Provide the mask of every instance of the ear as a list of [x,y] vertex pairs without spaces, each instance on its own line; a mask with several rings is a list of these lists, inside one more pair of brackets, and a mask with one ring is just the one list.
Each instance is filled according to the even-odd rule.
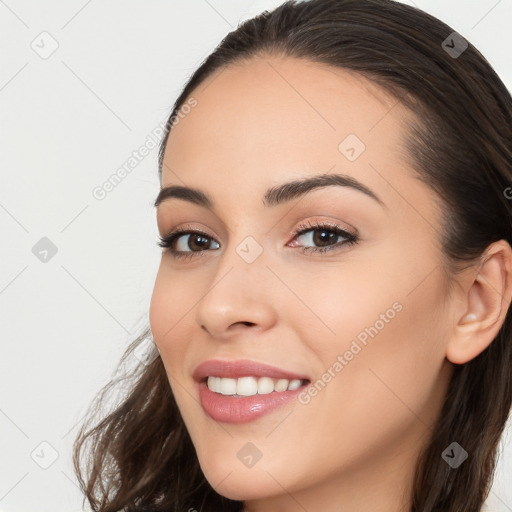
[[511,301],[512,287],[512,250],[509,244],[504,240],[500,240],[490,245],[482,256],[478,270],[470,275],[469,282],[464,288],[466,290],[461,303],[461,307],[457,314],[458,321],[454,327],[453,334],[446,347],[446,358],[454,364],[464,364],[478,355],[490,345],[497,335],[503,323]]

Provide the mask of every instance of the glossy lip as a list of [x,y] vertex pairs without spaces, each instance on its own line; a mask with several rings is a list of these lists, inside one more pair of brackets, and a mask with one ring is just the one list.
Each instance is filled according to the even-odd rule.
[[[206,361],[197,366],[193,373],[198,397],[204,412],[215,421],[236,424],[242,424],[255,420],[268,413],[291,402],[305,387],[311,383],[311,379],[307,376],[288,371],[274,366],[249,360],[217,360]],[[237,396],[223,395],[212,391],[208,388],[206,380],[208,376],[212,376],[224,378],[236,378],[248,376],[293,380],[298,379],[305,382],[297,389],[250,396]]]
[[281,392],[273,392],[266,394],[258,394],[251,396],[237,396],[224,395],[211,391],[208,387],[205,381],[195,383],[200,403],[206,415],[215,421],[234,424],[244,424],[255,420],[293,401],[304,389],[309,383],[303,385],[295,390],[289,390]]
[[196,367],[193,373],[193,377],[196,382],[200,382],[205,381],[208,376],[213,376],[225,378],[236,378],[248,376],[261,377],[268,377],[278,379],[294,380],[295,379],[311,381],[310,377],[285,370],[274,366],[245,359],[235,360],[223,360],[217,359],[203,362]]

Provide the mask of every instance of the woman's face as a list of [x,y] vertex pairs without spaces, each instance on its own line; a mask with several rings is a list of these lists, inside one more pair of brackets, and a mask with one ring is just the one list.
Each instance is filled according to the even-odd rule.
[[[374,84],[347,71],[298,59],[260,58],[222,70],[200,86],[169,136],[164,159],[162,187],[179,186],[199,190],[211,200],[210,206],[168,193],[157,207],[158,230],[163,237],[177,230],[199,231],[200,235],[183,234],[163,253],[151,301],[150,324],[174,394],[206,478],[220,495],[250,503],[254,511],[272,503],[276,510],[316,509],[373,503],[373,495],[397,500],[410,480],[420,445],[426,442],[441,405],[453,366],[444,358],[451,312],[439,248],[440,209],[434,192],[415,177],[400,144],[412,114]],[[296,391],[263,392],[251,398],[212,392],[193,378],[197,366],[211,359],[226,361],[246,360],[267,364],[310,381]],[[324,186],[289,187],[279,194],[274,191],[287,183],[307,180],[325,174]],[[226,394],[236,385],[248,394],[257,379],[222,380]],[[279,407],[267,407],[276,396],[287,397]],[[264,374],[256,368],[242,375],[259,378]],[[222,376],[222,370],[206,370],[207,375]],[[184,258],[176,258],[171,250],[181,251]],[[336,175],[353,181],[333,180]]]

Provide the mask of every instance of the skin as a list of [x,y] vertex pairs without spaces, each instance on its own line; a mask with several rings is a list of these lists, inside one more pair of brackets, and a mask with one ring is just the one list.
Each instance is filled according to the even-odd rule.
[[[162,236],[182,226],[207,232],[212,243],[200,257],[197,251],[189,261],[175,260],[168,250],[163,252],[150,306],[151,328],[177,402],[206,477],[219,494],[244,502],[250,512],[337,511],[393,512],[409,509],[412,479],[419,452],[431,436],[454,366],[469,361],[489,345],[502,325],[510,299],[511,248],[504,240],[489,246],[484,259],[460,274],[451,293],[441,269],[440,203],[435,192],[417,179],[400,146],[414,115],[375,84],[351,72],[304,60],[264,56],[221,70],[192,93],[198,104],[172,128],[165,151],[161,186],[182,185],[202,189],[216,202],[213,211],[174,197],[157,206],[158,229]],[[294,401],[253,422],[238,425],[213,421],[201,408],[192,375],[197,364],[212,358],[247,358],[320,378],[365,328],[370,327],[398,301],[402,309],[356,354],[307,405]],[[322,173],[350,175],[374,191],[386,206],[352,188],[332,186],[315,189],[304,196],[274,207],[263,206],[262,197],[270,186]],[[322,253],[303,253],[300,246],[320,246],[314,231],[295,237],[299,223],[324,220],[360,235],[359,243]],[[350,134],[355,134],[367,147],[355,161],[349,161],[337,146]],[[248,235],[254,238],[264,251],[253,263],[246,263],[235,250]],[[243,465],[236,454],[249,441],[263,454],[253,468]],[[187,235],[182,235],[179,250],[200,250]],[[337,236],[330,244],[345,240]]]

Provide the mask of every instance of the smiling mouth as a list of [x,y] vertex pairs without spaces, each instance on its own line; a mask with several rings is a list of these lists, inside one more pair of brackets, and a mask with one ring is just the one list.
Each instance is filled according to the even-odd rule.
[[280,393],[286,391],[294,391],[310,383],[309,379],[287,379],[279,378],[248,376],[234,378],[230,378],[214,376],[207,376],[200,381],[206,384],[209,390],[218,394],[236,397],[242,397],[260,395],[264,395],[272,393]]

